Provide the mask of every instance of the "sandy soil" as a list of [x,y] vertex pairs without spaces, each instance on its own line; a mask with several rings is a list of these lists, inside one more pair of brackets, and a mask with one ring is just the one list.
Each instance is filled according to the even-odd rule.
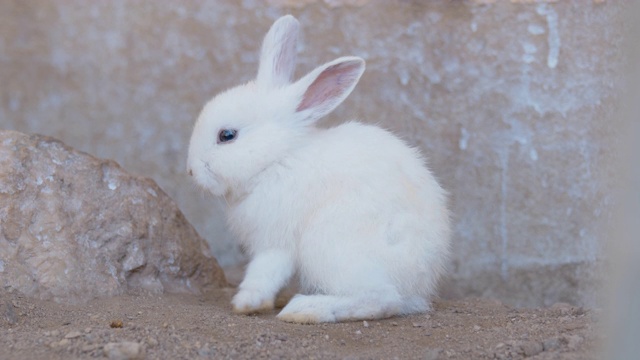
[[527,357],[538,359],[590,359],[598,357],[595,350],[601,339],[598,329],[599,312],[559,303],[549,308],[514,309],[492,300],[470,299],[462,301],[436,301],[432,313],[377,321],[316,325],[300,325],[284,323],[274,318],[275,312],[250,316],[231,314],[229,302],[235,290],[230,288],[199,296],[134,294],[94,301],[84,305],[73,306],[35,300],[0,289],[0,359],[52,359],[101,358],[196,359],[200,358],[231,359],[395,359],[517,359]]

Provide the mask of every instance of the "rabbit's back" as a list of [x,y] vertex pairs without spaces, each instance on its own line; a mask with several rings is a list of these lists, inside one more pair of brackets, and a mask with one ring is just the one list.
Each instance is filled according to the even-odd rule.
[[[352,122],[327,130],[318,141],[318,149],[312,150],[308,160],[304,161],[317,176],[307,188],[315,190],[305,202],[308,206],[298,246],[303,272],[308,276],[307,283],[315,287],[328,277],[327,286],[341,286],[335,278],[345,277],[345,286],[352,286],[353,282],[346,274],[357,274],[357,257],[373,259],[387,275],[368,274],[368,276],[387,276],[394,279],[401,293],[430,294],[445,266],[449,244],[449,215],[446,204],[446,194],[426,167],[421,155],[392,134],[378,127]],[[328,293],[346,289],[327,289]],[[367,282],[365,277],[358,282]],[[318,156],[314,162],[311,156]]]

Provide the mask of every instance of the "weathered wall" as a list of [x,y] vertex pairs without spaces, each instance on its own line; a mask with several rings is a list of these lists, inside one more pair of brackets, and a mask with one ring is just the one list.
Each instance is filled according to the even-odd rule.
[[435,173],[451,194],[455,223],[454,259],[451,278],[443,288],[443,296],[490,295],[518,305],[536,305],[564,301],[585,304],[594,303],[593,287],[605,238],[599,231],[611,206],[609,186],[612,132],[620,73],[623,1],[568,0],[555,2],[467,1],[270,0],[222,1],[112,1],[108,2],[7,0],[0,2],[0,128],[51,135],[92,154],[116,160],[130,172],[152,177],[178,202],[188,218],[211,244],[222,265],[232,265],[243,259],[226,230],[219,203],[198,191],[185,174],[186,151],[192,125],[202,105],[216,92],[254,77],[261,38],[275,18],[292,12],[302,23],[298,76],[321,63],[342,55],[357,55],[367,59],[368,69],[352,96],[324,125],[336,124],[346,116],[384,125],[426,152]]

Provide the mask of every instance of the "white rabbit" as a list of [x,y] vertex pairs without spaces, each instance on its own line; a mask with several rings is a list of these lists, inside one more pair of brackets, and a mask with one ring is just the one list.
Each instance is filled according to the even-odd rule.
[[235,313],[251,313],[273,309],[275,297],[297,272],[303,293],[293,297],[277,316],[281,321],[311,323],[385,318],[395,315],[427,311],[438,280],[444,272],[449,253],[450,225],[446,194],[426,167],[418,151],[381,128],[356,122],[350,122],[328,129],[316,128],[315,123],[334,109],[350,94],[364,71],[365,62],[359,57],[342,57],[320,66],[296,82],[291,83],[296,61],[296,45],[299,23],[293,16],[287,15],[277,20],[265,36],[256,80],[221,93],[205,106],[194,127],[188,154],[188,171],[199,185],[216,195],[224,196],[228,204],[228,224],[251,257],[245,276],[232,302]]

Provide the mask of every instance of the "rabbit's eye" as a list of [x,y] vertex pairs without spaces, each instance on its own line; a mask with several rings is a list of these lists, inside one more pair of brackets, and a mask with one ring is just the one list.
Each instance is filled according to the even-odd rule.
[[221,143],[226,143],[231,141],[235,139],[237,135],[237,130],[233,129],[221,129],[218,134],[218,138],[217,142],[220,144]]

